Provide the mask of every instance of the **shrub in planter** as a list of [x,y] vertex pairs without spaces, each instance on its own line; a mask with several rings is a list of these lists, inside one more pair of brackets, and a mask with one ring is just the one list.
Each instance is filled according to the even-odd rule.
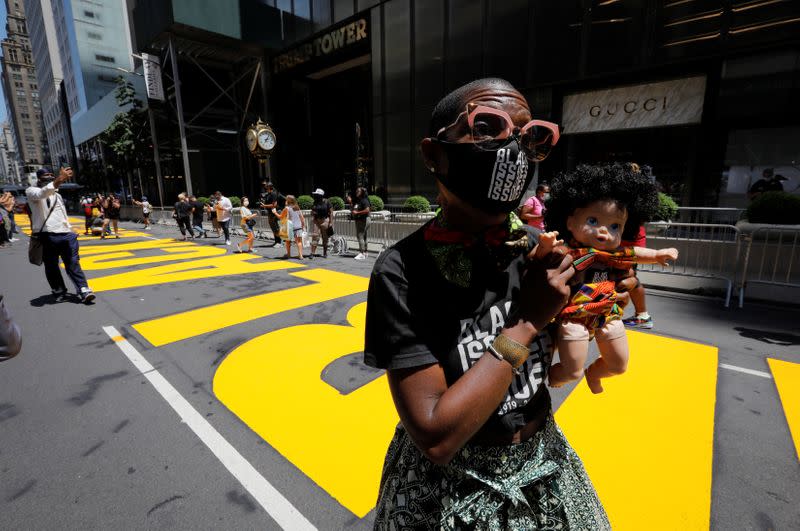
[[241,201],[239,197],[237,196],[230,196],[227,198],[231,201],[232,207],[236,208],[241,206]]
[[375,195],[369,195],[368,197],[371,207],[371,211],[379,211],[384,210],[384,202],[379,196]]
[[651,221],[668,221],[673,219],[676,215],[679,207],[671,197],[663,193],[659,192],[658,196],[659,202],[659,206],[656,218]]
[[755,199],[748,207],[745,214],[746,219],[751,223],[790,225],[800,224],[800,196],[794,195],[786,192],[774,191],[764,193]]
[[329,201],[333,210],[335,211],[344,210],[345,208],[345,202],[341,197],[337,196],[329,197]]
[[404,207],[412,210],[415,212],[430,212],[430,203],[425,197],[421,196],[411,196],[404,202]]
[[209,202],[209,198],[204,196],[199,196],[201,197],[197,197],[197,200],[204,205],[207,205]]
[[314,202],[313,198],[309,195],[300,195],[297,199],[298,205],[301,210],[310,210]]

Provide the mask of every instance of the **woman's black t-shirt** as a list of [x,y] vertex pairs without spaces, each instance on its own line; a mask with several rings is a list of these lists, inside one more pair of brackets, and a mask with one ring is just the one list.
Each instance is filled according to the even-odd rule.
[[174,207],[176,214],[177,218],[182,219],[190,217],[191,205],[184,201],[179,201],[175,203]]
[[[361,211],[371,208],[371,204],[367,196],[362,197],[357,199],[353,207],[353,211]],[[362,214],[357,214],[353,213],[353,219],[365,219],[369,217],[369,214],[366,213]]]
[[326,199],[322,199],[320,202],[314,203],[312,207],[312,211],[314,219],[320,221],[324,220],[328,218],[331,207],[330,202]]
[[[459,287],[443,278],[424,244],[424,227],[381,254],[372,272],[368,295],[365,344],[365,363],[373,368],[402,369],[438,363],[443,367],[448,385],[452,384],[483,356],[488,346],[504,326],[512,307],[512,301],[518,294],[525,258],[524,253],[512,260],[504,270],[498,270],[489,259],[484,260],[489,266],[472,272],[473,284],[468,288]],[[530,355],[513,381],[503,401],[488,422],[493,430],[514,433],[536,416],[537,408],[549,406],[549,400],[540,400],[549,392],[543,383],[551,361],[553,344],[550,334],[546,330],[537,336],[530,346]],[[538,231],[526,227],[534,240]]]

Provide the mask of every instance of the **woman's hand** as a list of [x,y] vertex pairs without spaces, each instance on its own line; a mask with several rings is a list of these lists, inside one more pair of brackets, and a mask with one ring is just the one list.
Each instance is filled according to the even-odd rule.
[[558,313],[568,302],[570,294],[570,289],[568,282],[575,273],[572,263],[572,257],[566,253],[566,249],[562,246],[556,246],[553,251],[544,256],[538,257],[535,249],[528,255],[528,259],[521,283],[519,294],[516,299],[522,319],[529,322],[538,330],[542,330]]

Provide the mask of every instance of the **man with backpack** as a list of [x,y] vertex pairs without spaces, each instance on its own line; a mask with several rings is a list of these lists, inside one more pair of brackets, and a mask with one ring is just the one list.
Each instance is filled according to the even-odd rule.
[[85,235],[89,235],[91,232],[92,223],[94,218],[93,213],[94,200],[89,196],[87,196],[82,199],[81,204],[85,220]]

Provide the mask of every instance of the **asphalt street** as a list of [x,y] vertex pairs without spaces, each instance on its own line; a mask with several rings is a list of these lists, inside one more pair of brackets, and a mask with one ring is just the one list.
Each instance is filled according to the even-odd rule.
[[[374,261],[335,256],[304,261],[279,259],[285,250],[257,240],[257,255],[235,255],[217,238],[175,243],[177,228],[163,226],[144,233],[138,224],[124,223],[123,239],[82,239],[82,263],[98,298],[92,306],[51,300],[43,269],[27,264],[27,238],[0,252],[0,291],[24,334],[23,352],[0,366],[0,529],[275,529],[282,528],[370,529],[381,461],[396,418],[382,373],[360,363],[366,283]],[[598,398],[590,398],[583,383],[553,391],[557,419],[584,460],[617,528],[800,529],[800,430],[800,415],[778,390],[800,388],[800,312],[795,308],[749,304],[743,309],[725,309],[719,300],[649,290],[648,305],[657,325],[653,331],[631,334],[632,369]],[[590,443],[593,432],[602,440],[604,459],[595,458]],[[610,416],[602,427],[593,408],[599,403]],[[635,469],[628,462],[628,454],[637,453]],[[625,407],[642,406],[629,414]]]

